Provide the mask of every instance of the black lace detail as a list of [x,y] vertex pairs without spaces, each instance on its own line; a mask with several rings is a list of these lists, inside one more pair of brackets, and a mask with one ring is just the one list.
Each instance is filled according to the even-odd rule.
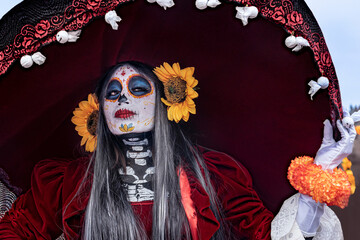
[[26,0],[19,4],[6,14],[0,21],[1,36],[0,47],[0,75],[5,73],[14,60],[21,58],[24,55],[33,53],[43,46],[56,40],[56,33],[61,30],[73,31],[81,29],[89,23],[94,17],[103,16],[109,11],[114,9],[120,4],[131,1],[129,0],[50,0],[46,1],[40,0]]

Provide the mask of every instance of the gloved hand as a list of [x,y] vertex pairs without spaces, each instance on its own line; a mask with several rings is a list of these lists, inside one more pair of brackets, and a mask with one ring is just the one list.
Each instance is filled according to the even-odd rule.
[[[314,162],[319,165],[321,165],[323,169],[329,169],[331,170],[337,167],[342,161],[346,157],[352,152],[355,136],[356,138],[356,131],[353,125],[346,129],[338,119],[336,123],[341,135],[341,139],[337,143],[333,137],[333,130],[329,120],[324,121],[324,134],[321,146],[316,155]],[[320,223],[320,219],[324,211],[325,203],[318,203],[309,196],[301,194],[299,199],[298,210],[296,218],[297,223],[305,238],[315,236],[315,235]]]
[[304,237],[311,237],[315,236],[316,233],[320,223],[320,219],[324,212],[324,208],[325,204],[323,203],[318,203],[309,196],[307,195],[300,194],[298,205],[298,211],[296,217],[296,221]]
[[340,164],[345,157],[352,153],[354,142],[356,135],[356,131],[353,125],[346,129],[338,119],[336,123],[341,135],[341,139],[337,143],[333,137],[333,130],[329,120],[325,120],[324,125],[324,134],[321,146],[316,155],[315,160],[314,159],[315,164],[321,165],[324,170],[328,169],[332,170]]

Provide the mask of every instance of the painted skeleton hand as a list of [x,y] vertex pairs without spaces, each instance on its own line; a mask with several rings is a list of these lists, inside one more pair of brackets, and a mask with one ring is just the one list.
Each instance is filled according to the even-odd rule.
[[[346,128],[341,124],[340,119],[336,123],[341,135],[341,139],[337,143],[333,137],[333,130],[329,120],[324,121],[324,134],[321,146],[316,155],[314,162],[319,165],[321,165],[323,169],[329,169],[331,170],[337,167],[342,161],[346,157],[352,152],[355,136],[356,138],[356,133],[355,129],[353,125]],[[310,237],[315,236],[317,230],[319,226],[321,217],[324,212],[324,208],[325,204],[316,202],[309,196],[301,194],[299,199],[298,212],[296,218],[296,220],[302,232],[305,237]]]

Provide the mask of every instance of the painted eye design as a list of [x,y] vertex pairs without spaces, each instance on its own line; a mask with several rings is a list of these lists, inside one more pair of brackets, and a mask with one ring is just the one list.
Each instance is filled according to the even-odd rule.
[[106,91],[105,98],[111,100],[115,100],[119,97],[122,90],[121,82],[114,80],[109,83],[109,84]]
[[129,80],[128,87],[129,91],[135,96],[142,96],[147,94],[150,93],[152,88],[150,82],[142,77],[140,76],[134,76]]

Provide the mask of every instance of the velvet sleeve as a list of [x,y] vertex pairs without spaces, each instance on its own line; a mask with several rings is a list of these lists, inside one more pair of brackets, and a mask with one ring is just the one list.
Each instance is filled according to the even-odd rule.
[[56,239],[62,232],[61,222],[62,210],[62,199],[61,194],[63,186],[63,178],[65,170],[68,165],[69,161],[63,160],[44,160],[37,164],[33,171],[31,181],[31,189],[17,199],[10,210],[5,215],[1,221],[0,226],[0,239]]
[[236,236],[243,236],[250,239],[270,239],[270,227],[273,215],[264,205],[253,188],[251,176],[247,170],[237,162],[229,156],[223,153],[212,151],[208,151],[203,154],[206,163],[210,173],[212,181],[218,196],[222,204],[225,219],[231,226],[233,231]]

